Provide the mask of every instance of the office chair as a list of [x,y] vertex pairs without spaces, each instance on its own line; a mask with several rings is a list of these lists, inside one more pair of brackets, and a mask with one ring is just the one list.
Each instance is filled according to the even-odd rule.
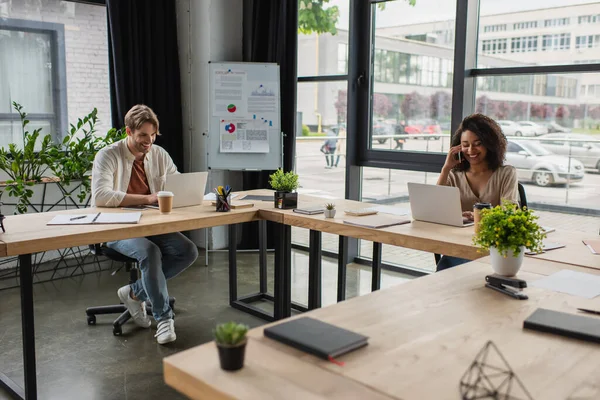
[[[518,184],[519,202],[519,206],[522,208],[527,207],[527,200],[525,190],[523,186],[519,181]],[[436,267],[441,258],[441,254],[434,254],[434,257],[436,265]]]
[[[91,253],[97,256],[104,256],[113,261],[123,263],[110,275],[115,275],[124,265],[129,274],[129,284],[136,282],[139,277],[139,270],[137,267],[137,260],[133,258],[124,255],[115,250],[109,248],[103,244],[94,244],[89,246]],[[88,325],[96,325],[96,315],[120,313],[118,318],[113,323],[113,335],[118,336],[122,335],[122,326],[132,317],[124,304],[118,305],[111,305],[90,307],[86,309],[87,321]],[[172,309],[174,309],[175,298],[169,296],[169,302]],[[146,311],[148,315],[152,315],[152,307],[147,304]]]

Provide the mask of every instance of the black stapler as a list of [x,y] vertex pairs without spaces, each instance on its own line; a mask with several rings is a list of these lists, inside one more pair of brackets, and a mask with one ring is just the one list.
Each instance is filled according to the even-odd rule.
[[487,275],[485,278],[487,283],[484,285],[487,287],[512,297],[520,300],[524,300],[528,299],[528,296],[519,290],[527,287],[526,281],[520,279],[514,278],[503,277],[495,275]]

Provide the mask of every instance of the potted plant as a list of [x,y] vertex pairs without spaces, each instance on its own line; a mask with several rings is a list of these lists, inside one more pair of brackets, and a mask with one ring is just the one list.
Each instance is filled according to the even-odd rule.
[[545,235],[544,231],[535,221],[539,218],[525,207],[521,208],[516,204],[505,201],[500,205],[490,209],[481,209],[481,217],[478,230],[473,239],[473,243],[483,249],[489,249],[493,271],[502,276],[514,276],[520,269],[523,259],[525,248],[534,252],[541,252]]
[[327,203],[325,206],[325,210],[324,211],[325,218],[334,218],[336,213],[335,204],[331,203]]
[[271,174],[269,178],[269,182],[271,186],[275,191],[274,196],[274,204],[275,208],[284,209],[292,209],[297,207],[298,196],[297,192],[293,192],[298,188],[298,175],[292,171],[286,172],[279,168],[275,173]]
[[235,323],[236,322],[229,322],[227,323],[217,325],[214,332],[215,341],[218,349],[221,368],[228,371],[233,371],[241,369],[244,364],[244,358],[247,341],[246,333],[249,329],[247,325]]

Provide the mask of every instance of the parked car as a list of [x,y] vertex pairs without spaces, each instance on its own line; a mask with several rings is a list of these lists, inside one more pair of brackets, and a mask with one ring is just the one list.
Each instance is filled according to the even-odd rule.
[[378,140],[378,143],[383,144],[387,142],[388,138],[376,138],[376,136],[387,136],[395,134],[395,130],[393,126],[389,123],[385,121],[374,121],[372,132],[373,140]]
[[529,127],[533,130],[536,136],[543,135],[548,133],[548,128],[544,126],[534,122],[530,121],[519,121],[518,123],[520,126]]
[[544,125],[548,129],[548,133],[564,133],[571,132],[571,129],[569,128],[564,127],[555,122],[548,122],[541,124]]
[[544,148],[553,153],[565,156],[569,156],[583,163],[585,168],[600,172],[600,143],[592,142],[600,139],[600,137],[596,137],[591,135],[566,133],[555,133],[546,135],[540,139],[540,145]]
[[514,166],[517,170],[518,179],[521,181],[532,182],[539,186],[544,187],[560,183],[565,183],[569,180],[572,183],[581,181],[584,176],[584,168],[582,163],[574,159],[568,160],[570,158],[554,154],[539,145],[538,143],[525,141],[508,140],[506,158],[507,164]]
[[524,126],[520,125],[513,121],[505,120],[497,120],[498,123],[502,129],[503,133],[507,136],[536,136],[534,129],[528,126]]
[[[431,139],[438,140],[442,132],[440,125],[434,120],[424,119],[426,120],[409,120],[405,128],[405,133],[407,134],[428,135],[432,135]],[[425,138],[428,140],[431,138]]]

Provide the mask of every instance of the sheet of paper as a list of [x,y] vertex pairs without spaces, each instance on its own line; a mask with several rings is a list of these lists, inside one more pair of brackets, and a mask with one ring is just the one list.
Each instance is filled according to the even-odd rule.
[[82,225],[91,224],[94,218],[96,217],[97,213],[91,214],[70,214],[56,215],[52,220],[47,223],[47,225]]
[[269,125],[273,121],[263,120],[246,119],[238,120],[222,119],[220,122],[220,152],[225,153],[269,153]]
[[600,240],[585,240],[584,239],[583,244],[587,246],[590,251],[594,254],[600,254]]
[[248,100],[246,87],[247,85],[247,73],[242,71],[227,69],[215,70],[212,77],[213,81],[213,89],[211,95],[213,98],[213,116],[226,117],[233,118],[246,116],[248,108]]
[[94,224],[133,224],[133,223],[137,224],[142,216],[142,212],[120,213],[116,213],[102,212],[94,222]]
[[551,275],[532,282],[528,286],[543,288],[549,290],[573,295],[590,299],[600,295],[600,276],[568,270],[562,270]]
[[248,114],[261,115],[271,113],[276,113],[279,100],[278,85],[275,83],[263,83],[255,81],[248,82],[248,90],[249,94],[248,99]]

